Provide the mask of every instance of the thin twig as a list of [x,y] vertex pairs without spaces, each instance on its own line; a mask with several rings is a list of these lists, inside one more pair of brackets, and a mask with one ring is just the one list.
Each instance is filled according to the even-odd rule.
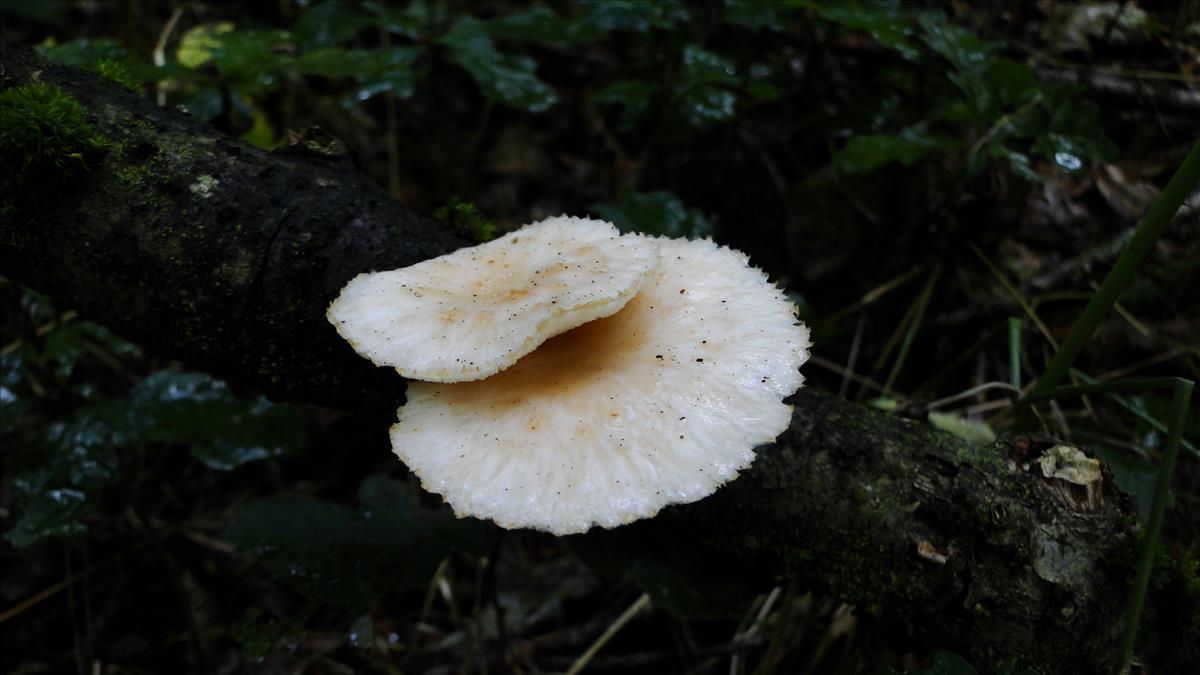
[[1019,388],[1015,387],[1010,384],[1005,382],[994,381],[981,384],[970,388],[964,391],[932,402],[923,406],[927,410],[934,410],[953,402],[976,395],[981,392],[993,389],[1002,389],[1013,393],[1019,396],[1022,392]]
[[[168,42],[175,29],[178,22],[188,6],[184,4],[175,8],[158,37],[153,52],[153,61],[156,67],[163,68],[166,64],[165,50]],[[161,107],[166,105],[167,82],[163,80],[157,83],[156,104]]]
[[926,284],[923,288],[918,298],[916,309],[909,327],[905,335],[895,362],[884,386],[884,396],[889,396],[900,373],[916,334],[920,329],[923,319],[932,295],[933,290],[940,275],[942,267],[939,261],[934,267]]
[[[43,336],[58,327],[67,323],[76,318],[77,314],[74,310],[69,310],[61,315],[59,318],[49,321],[35,329],[35,335],[39,337]],[[19,338],[9,343],[0,349],[0,356],[5,356],[19,348],[24,343],[23,339]]]
[[854,371],[856,365],[865,323],[865,315],[860,315],[857,322],[854,336],[851,345],[846,367],[838,393],[839,398],[846,398],[848,393],[851,380],[850,376]]
[[883,392],[883,384],[872,379],[858,374],[848,370],[839,364],[814,354],[810,354],[809,361],[816,365],[848,378],[853,381],[873,390]]
[[0,613],[0,624],[12,619],[77,582],[88,574],[94,573],[97,568],[91,568],[86,572],[70,576],[40,591]]
[[565,675],[576,675],[582,671],[601,648],[627,623],[635,616],[650,605],[650,596],[644,592],[632,605],[623,612],[571,666],[567,671]]
[[916,266],[865,293],[861,298],[850,305],[836,312],[827,319],[832,323],[873,303],[911,279],[919,275],[924,268]]
[[1185,350],[1178,348],[1174,348],[1166,352],[1154,356],[1101,374],[1095,377],[1096,381],[1104,381],[1121,378],[1126,376],[1148,366],[1171,360],[1185,353]]

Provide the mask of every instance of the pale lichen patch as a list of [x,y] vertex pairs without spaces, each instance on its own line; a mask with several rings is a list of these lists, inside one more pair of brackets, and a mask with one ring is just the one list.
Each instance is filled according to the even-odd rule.
[[195,182],[189,186],[189,191],[204,199],[210,198],[214,189],[219,185],[219,180],[208,174],[205,174],[198,177]]

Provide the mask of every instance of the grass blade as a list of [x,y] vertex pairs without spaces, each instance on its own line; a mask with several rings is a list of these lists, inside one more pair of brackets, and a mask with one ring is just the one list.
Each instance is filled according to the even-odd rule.
[[1167,498],[1170,489],[1174,466],[1177,459],[1184,426],[1194,384],[1191,380],[1175,379],[1172,416],[1162,462],[1158,474],[1150,516],[1147,523],[1127,616],[1123,642],[1120,674],[1129,673],[1141,614],[1159,542]]
[[[1064,341],[1038,379],[1031,393],[1040,394],[1052,388],[1063,380],[1095,329],[1116,301],[1119,295],[1133,280],[1135,274],[1158,240],[1162,232],[1200,179],[1200,142],[1196,142],[1148,214],[1138,226],[1099,288],[1094,294]],[[1012,430],[1016,433],[1026,433],[1034,427],[1035,419],[1029,407],[1024,405],[1019,412]]]
[[1019,391],[1021,388],[1020,352],[1021,348],[1021,322],[1019,318],[1015,317],[1010,317],[1008,321],[1009,337],[1009,345],[1010,379],[1009,383],[1015,389]]
[[942,270],[942,266],[939,262],[932,271],[928,280],[922,289],[917,304],[916,311],[906,333],[893,366],[885,383],[883,397],[890,396],[892,389],[906,359],[910,347],[920,327],[934,288]]

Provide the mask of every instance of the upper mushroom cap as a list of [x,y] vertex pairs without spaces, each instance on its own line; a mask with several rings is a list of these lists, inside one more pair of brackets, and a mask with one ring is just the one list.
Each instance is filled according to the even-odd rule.
[[531,224],[492,241],[397,270],[359,275],[348,283],[328,309],[328,319],[359,354],[377,364],[391,366],[407,378],[438,382],[458,382],[482,379],[507,368],[549,338],[584,323],[615,313],[639,291],[658,263],[654,245],[643,238],[620,235],[612,224],[602,221],[562,216]]
[[421,479],[425,489],[442,494],[458,514],[492,519],[504,527],[529,527],[561,535],[582,532],[595,525],[613,527],[652,515],[667,504],[694,501],[708,495],[754,461],[753,447],[773,441],[789,424],[791,407],[781,402],[803,384],[799,366],[807,359],[808,331],[795,317],[795,305],[740,253],[710,242],[644,238],[658,245],[660,264],[651,282],[619,312],[555,337],[505,371],[486,380],[457,384],[412,383],[391,434],[394,451]]

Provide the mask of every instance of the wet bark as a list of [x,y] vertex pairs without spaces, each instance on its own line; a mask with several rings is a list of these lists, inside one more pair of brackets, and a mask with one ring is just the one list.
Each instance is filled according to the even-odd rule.
[[[375,368],[352,352],[324,319],[325,308],[345,282],[361,271],[403,267],[468,243],[392,201],[342,156],[311,139],[279,153],[255,150],[80,71],[48,64],[27,48],[4,43],[0,84],[9,88],[35,79],[57,85],[80,99],[110,149],[85,177],[68,186],[29,185],[5,171],[0,241],[5,275],[51,296],[160,354],[261,389],[276,398],[353,408],[393,408],[402,401],[403,381],[388,369]],[[917,635],[960,653],[987,671],[1014,657],[1045,672],[1110,672],[1115,664],[1134,559],[1137,519],[1132,503],[1105,474],[1098,508],[1082,507],[1067,486],[1047,482],[1031,464],[1043,447],[1028,438],[979,448],[921,423],[883,415],[806,388],[796,395],[792,426],[742,476],[702,502],[669,508],[657,517],[617,531],[658,540],[685,540],[701,555],[731,560],[757,581],[789,580],[828,589],[864,610],[895,618]],[[1180,672],[1200,659],[1197,627],[1173,615],[1178,598],[1151,596],[1138,649],[1154,672]]]

